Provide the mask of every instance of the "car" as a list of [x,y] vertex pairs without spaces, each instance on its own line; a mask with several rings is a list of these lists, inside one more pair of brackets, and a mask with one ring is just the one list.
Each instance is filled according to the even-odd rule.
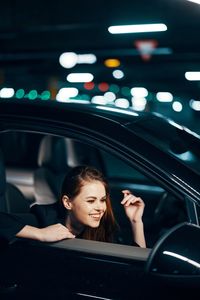
[[[59,196],[60,185],[67,170],[80,164],[88,164],[99,168],[105,175],[109,183],[113,208],[123,236],[125,243],[108,243],[79,239],[65,240],[54,243],[44,243],[26,239],[16,239],[10,243],[1,240],[0,254],[0,291],[1,299],[37,299],[170,299],[189,299],[193,287],[198,292],[200,288],[200,230],[199,226],[200,210],[200,138],[197,134],[167,118],[156,113],[141,112],[110,106],[98,105],[70,100],[66,104],[51,100],[22,100],[14,99],[0,99],[0,147],[2,152],[1,165],[1,185],[6,180],[6,187],[1,192],[1,211],[12,213],[29,213],[29,207],[35,202],[43,204],[54,203]],[[120,206],[121,189],[129,189],[144,200],[145,206],[143,219],[147,244],[147,248],[134,247],[130,244],[131,236],[129,225]]]

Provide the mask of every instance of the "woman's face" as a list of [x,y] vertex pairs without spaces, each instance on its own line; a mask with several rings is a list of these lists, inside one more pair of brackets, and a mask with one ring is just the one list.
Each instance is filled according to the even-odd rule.
[[94,228],[98,227],[103,216],[106,210],[106,191],[104,185],[99,181],[90,181],[92,182],[87,182],[83,185],[79,194],[80,195],[75,196],[71,202],[71,212],[77,221],[84,225]]

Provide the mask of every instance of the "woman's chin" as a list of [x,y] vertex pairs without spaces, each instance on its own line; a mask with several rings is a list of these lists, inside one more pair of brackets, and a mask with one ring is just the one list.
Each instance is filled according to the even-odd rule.
[[87,225],[92,228],[96,228],[99,227],[100,223],[100,221],[95,221],[97,222],[91,222]]

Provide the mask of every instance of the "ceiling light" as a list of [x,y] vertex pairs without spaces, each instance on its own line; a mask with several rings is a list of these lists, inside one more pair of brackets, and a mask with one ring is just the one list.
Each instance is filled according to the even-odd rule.
[[97,60],[96,56],[93,54],[78,54],[77,57],[77,63],[80,64],[94,64]]
[[0,91],[0,97],[3,98],[9,98],[13,97],[15,92],[13,88],[2,88]]
[[189,2],[193,2],[199,4],[200,4],[200,0],[188,0]]
[[132,33],[151,32],[167,31],[167,27],[166,25],[162,23],[157,23],[159,24],[147,24],[133,25],[129,25],[111,26],[108,29],[108,30],[111,34],[115,34]]
[[107,103],[107,99],[103,96],[99,95],[97,95],[93,97],[92,96],[91,103],[97,104],[104,105],[108,104]]
[[146,88],[142,87],[135,87],[131,89],[131,95],[135,97],[144,97],[148,96],[148,90]]
[[71,73],[66,77],[67,81],[72,82],[89,82],[93,80],[94,76],[90,73]]
[[156,95],[157,100],[161,102],[172,102],[173,100],[173,95],[171,93],[167,92],[158,92]]
[[66,52],[62,54],[61,54],[59,58],[59,62],[62,67],[67,68],[73,68],[77,63],[78,57],[76,53],[72,52]]
[[56,100],[61,102],[65,102],[66,101],[70,98],[72,97],[76,97],[77,96],[79,91],[78,90],[78,89],[71,87],[67,87],[69,88],[61,88],[56,96]]
[[123,98],[117,98],[115,101],[115,105],[118,107],[123,108],[127,108],[131,105],[130,104],[128,100],[129,99]]
[[141,111],[145,110],[145,109],[147,102],[146,98],[142,97],[132,97],[131,102],[132,100],[132,108],[137,111]]
[[108,103],[112,103],[116,98],[116,97],[115,93],[111,92],[106,92],[104,95],[104,96]]
[[109,68],[114,68],[120,66],[120,64],[121,64],[119,59],[115,59],[113,58],[111,59],[107,59],[104,61],[104,65]]
[[191,99],[189,103],[190,107],[196,111],[200,111],[200,101],[198,101]]
[[185,74],[185,78],[190,81],[200,81],[200,72],[186,72]]
[[67,68],[72,68],[77,64],[93,64],[95,63],[97,59],[95,55],[93,54],[77,54],[73,52],[66,52],[62,54],[61,54],[59,58],[59,62],[62,67]]
[[172,106],[173,110],[177,112],[181,112],[183,108],[183,105],[178,101],[174,101],[176,102],[173,102]]
[[124,76],[124,75],[123,71],[119,70],[114,70],[112,73],[114,78],[118,79],[122,79]]

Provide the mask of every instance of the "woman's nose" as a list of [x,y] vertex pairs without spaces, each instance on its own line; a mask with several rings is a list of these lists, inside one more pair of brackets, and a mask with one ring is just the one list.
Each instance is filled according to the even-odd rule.
[[99,211],[102,210],[103,210],[103,203],[99,202],[97,202],[95,208],[95,209]]

